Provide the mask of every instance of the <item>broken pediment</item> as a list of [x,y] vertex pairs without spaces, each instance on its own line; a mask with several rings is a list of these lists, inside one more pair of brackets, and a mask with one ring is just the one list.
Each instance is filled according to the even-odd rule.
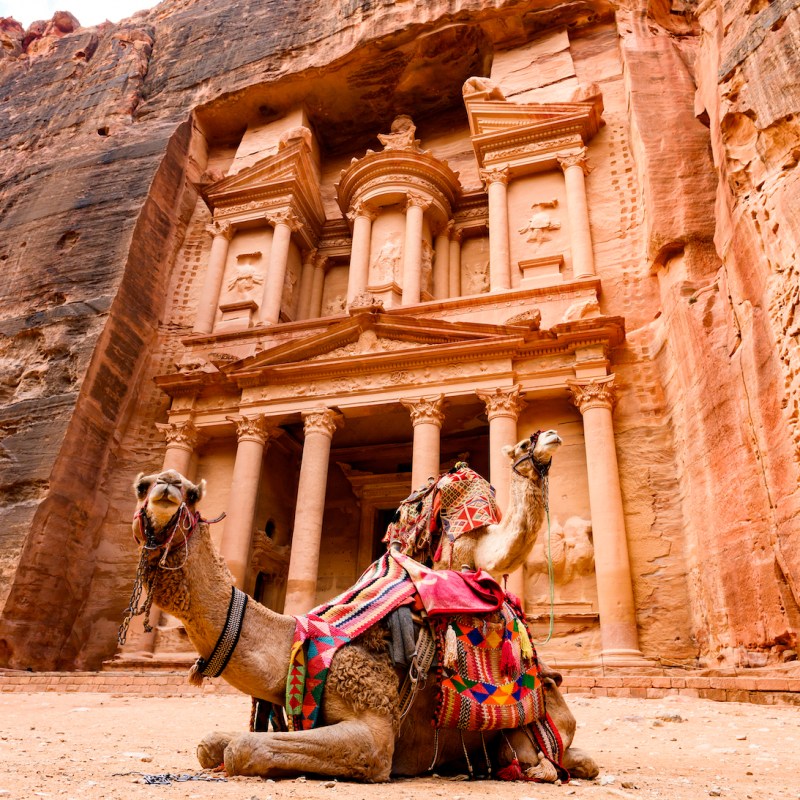
[[466,105],[473,145],[479,165],[483,168],[508,166],[514,174],[555,168],[558,153],[587,145],[604,123],[601,116],[603,108],[602,98],[599,94],[583,102],[519,104],[501,100],[466,101]]

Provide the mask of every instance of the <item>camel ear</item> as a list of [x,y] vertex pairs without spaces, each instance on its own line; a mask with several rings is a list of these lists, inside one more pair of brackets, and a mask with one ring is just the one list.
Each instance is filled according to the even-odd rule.
[[143,500],[145,499],[154,480],[154,476],[147,476],[141,471],[137,476],[137,477],[133,485],[138,499]]
[[502,448],[502,453],[509,458],[513,460],[513,456],[515,449],[515,445],[507,445]]
[[186,494],[186,500],[189,505],[194,505],[200,501],[205,493],[206,485],[205,479],[202,479],[197,485],[189,484]]

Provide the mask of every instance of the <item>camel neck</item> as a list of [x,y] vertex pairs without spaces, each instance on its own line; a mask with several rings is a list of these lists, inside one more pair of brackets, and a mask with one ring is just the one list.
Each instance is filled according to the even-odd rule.
[[503,527],[520,533],[537,533],[542,523],[544,516],[544,498],[541,478],[537,477],[532,479],[512,473],[509,491],[509,503],[502,521]]

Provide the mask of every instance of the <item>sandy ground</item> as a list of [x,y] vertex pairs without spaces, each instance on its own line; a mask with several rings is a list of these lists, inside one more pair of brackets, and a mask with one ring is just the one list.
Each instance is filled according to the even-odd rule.
[[470,782],[430,778],[398,781],[380,786],[300,778],[275,782],[238,777],[224,782],[177,782],[160,786],[145,785],[139,773],[199,774],[193,748],[208,730],[243,730],[249,718],[249,699],[242,696],[220,696],[172,698],[81,693],[0,695],[0,800],[43,798],[141,800],[206,800],[277,800],[283,798],[342,800],[392,800],[494,798],[517,800],[537,798],[662,798],[684,800],[717,796],[731,799],[800,798],[800,708],[712,702],[680,697],[657,700],[569,697],[579,725],[576,744],[593,753],[602,767],[600,778],[561,786],[486,781]]

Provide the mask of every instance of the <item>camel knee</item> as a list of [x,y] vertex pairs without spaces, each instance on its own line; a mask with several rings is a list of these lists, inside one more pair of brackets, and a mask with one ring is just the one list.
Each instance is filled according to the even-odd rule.
[[563,765],[572,777],[580,779],[593,780],[599,773],[599,766],[589,754],[579,749],[573,748],[569,748],[564,752]]
[[224,755],[224,751],[235,734],[220,732],[212,732],[203,738],[197,747],[197,758],[202,768],[207,769],[214,769],[223,763]]

